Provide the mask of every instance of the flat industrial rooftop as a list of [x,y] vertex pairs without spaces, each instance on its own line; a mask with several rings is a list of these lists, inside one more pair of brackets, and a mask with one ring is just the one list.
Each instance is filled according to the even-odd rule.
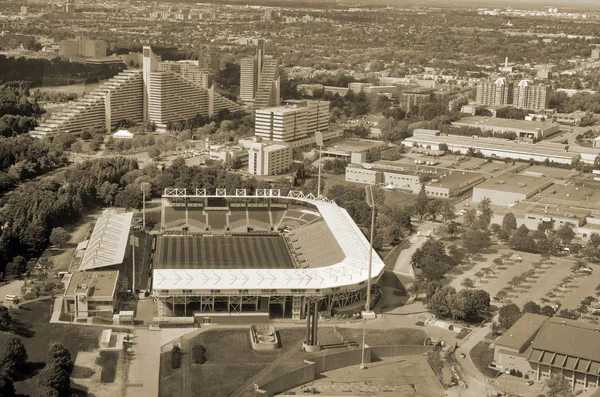
[[154,269],[279,269],[294,268],[292,259],[283,237],[278,235],[244,235],[240,236],[157,236],[156,248],[153,265]]

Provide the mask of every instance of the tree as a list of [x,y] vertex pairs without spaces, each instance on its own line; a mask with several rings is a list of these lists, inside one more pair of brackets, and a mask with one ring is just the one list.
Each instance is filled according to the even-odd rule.
[[516,218],[512,212],[509,212],[503,217],[502,226],[505,232],[509,233],[507,234],[512,234],[517,228],[517,223]]
[[205,356],[206,352],[206,348],[202,345],[201,344],[197,344],[193,346],[192,351],[192,358],[194,363],[199,364],[203,364],[206,360]]
[[437,316],[443,318],[451,316],[452,314],[453,301],[455,300],[456,295],[456,291],[453,287],[449,286],[444,286],[444,287],[435,292],[432,297],[428,300],[427,304],[430,310]]
[[422,183],[421,188],[413,205],[413,212],[421,218],[419,219],[423,219],[423,217],[427,212],[427,205],[429,200],[427,196],[424,183],[423,185]]
[[12,380],[8,374],[6,374],[0,373],[0,396],[7,397],[12,397],[16,396],[14,385],[14,384]]
[[555,316],[560,317],[568,319],[575,320],[579,319],[580,315],[581,314],[576,311],[577,310],[563,309],[558,313]]
[[60,343],[56,342],[49,347],[47,355],[47,364],[52,364],[57,366],[69,374],[71,373],[74,367],[74,363],[72,359],[71,355],[68,349]]
[[516,304],[508,304],[499,309],[499,323],[504,330],[506,330],[516,323],[521,316],[521,312],[519,308]]
[[9,263],[6,268],[6,273],[12,275],[19,276],[26,272],[27,268],[27,262],[25,258],[22,256],[18,255],[13,258],[12,262]]
[[490,234],[489,230],[485,229],[481,229],[473,225],[470,227],[465,229],[462,234],[463,245],[469,253],[479,253],[484,249],[489,247],[491,243],[490,238]]
[[508,243],[509,247],[513,249],[518,251],[529,252],[536,252],[537,248],[536,243],[532,236],[529,235],[529,229],[523,224],[515,231]]
[[7,307],[0,305],[0,330],[8,330],[11,325],[12,321],[10,313]]
[[415,251],[411,257],[411,263],[413,266],[421,269],[423,277],[428,280],[439,280],[443,278],[450,266],[450,259],[446,252],[444,244],[441,241],[433,239],[428,239],[420,248]]
[[574,396],[571,384],[565,377],[552,374],[546,382],[547,392],[546,391],[547,397],[570,397]]
[[152,146],[148,151],[148,154],[151,159],[155,160],[155,161],[159,159],[160,157],[161,152],[159,148],[155,145],[156,146]]
[[53,228],[50,235],[49,240],[51,244],[57,246],[62,247],[67,244],[70,238],[70,235],[64,228],[60,227],[55,227],[57,228]]
[[69,391],[70,387],[70,382],[69,375],[58,366],[52,363],[47,363],[45,367],[40,371],[37,378],[38,384],[38,388],[49,388],[53,389],[57,391],[59,395],[65,395]]
[[21,340],[21,339],[11,336],[5,342],[0,353],[0,368],[7,372],[11,377],[23,370],[28,358],[27,352]]
[[532,301],[528,301],[523,307],[523,312],[526,313],[540,314],[541,309],[540,305]]
[[575,236],[575,232],[573,231],[573,227],[571,223],[567,223],[563,225],[556,231],[556,236],[560,239],[563,244],[569,244],[571,241]]
[[465,278],[461,283],[461,287],[462,286],[467,289],[471,289],[472,288],[476,285],[475,284],[473,280],[469,278]]
[[459,298],[464,297],[463,301],[464,301],[466,305],[464,309],[465,319],[474,319],[481,315],[484,312],[488,311],[490,307],[490,296],[488,292],[484,290],[478,289],[467,289],[459,292]]
[[138,208],[142,205],[142,193],[138,184],[131,184],[131,185],[127,185],[124,189],[118,192],[115,198],[115,205],[119,207],[123,207],[127,209]]
[[554,308],[552,306],[546,305],[540,309],[540,313],[539,314],[551,317],[554,316],[555,312]]

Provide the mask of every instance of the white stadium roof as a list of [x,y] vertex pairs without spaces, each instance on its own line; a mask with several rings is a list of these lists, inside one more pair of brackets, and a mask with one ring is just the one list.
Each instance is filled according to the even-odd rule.
[[105,210],[97,221],[84,254],[83,258],[79,267],[79,271],[90,270],[115,265],[121,264],[124,258],[125,252],[128,242],[130,228],[133,216],[133,212],[125,213],[118,213],[113,210]]
[[[319,290],[359,284],[368,280],[369,254],[370,244],[345,209],[339,207],[334,203],[309,198],[291,197],[284,198],[293,200],[307,202],[316,206],[338,243],[345,256],[342,261],[327,267],[296,269],[157,269],[153,271],[153,289],[158,291],[179,290],[203,290],[209,292],[213,290],[230,290],[245,289],[249,290],[276,289],[284,290],[293,289]],[[373,255],[372,278],[377,278],[382,272],[384,268],[384,263],[374,251]]]

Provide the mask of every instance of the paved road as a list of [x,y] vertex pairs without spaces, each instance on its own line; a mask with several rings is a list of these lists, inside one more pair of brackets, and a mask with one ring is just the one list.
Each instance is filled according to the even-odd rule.
[[[457,395],[464,396],[486,396],[492,391],[490,386],[488,384],[488,380],[477,368],[471,358],[469,353],[474,346],[485,338],[489,334],[490,330],[489,324],[484,325],[486,326],[474,329],[472,333],[467,336],[462,342],[457,350],[456,355],[458,361],[462,369],[462,374],[468,386],[468,389]],[[464,358],[461,357],[461,353],[465,354]]]
[[24,280],[14,280],[4,285],[0,286],[0,302],[7,307],[11,307],[16,306],[10,301],[6,301],[5,296],[8,295],[15,295],[19,297],[21,296],[21,289],[24,285]]
[[190,328],[184,329],[165,329],[158,331],[150,331],[146,329],[138,329],[134,330],[133,347],[134,354],[129,369],[126,391],[126,396],[137,396],[141,397],[150,396],[158,396],[158,387],[160,364],[161,347],[166,344],[180,337],[189,332],[194,332],[198,329]]

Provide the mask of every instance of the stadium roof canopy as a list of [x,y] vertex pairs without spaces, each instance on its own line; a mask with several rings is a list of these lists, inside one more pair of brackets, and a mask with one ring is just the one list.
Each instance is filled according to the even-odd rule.
[[133,212],[127,213],[118,213],[113,210],[106,210],[97,221],[91,236],[79,268],[80,271],[95,269],[115,265],[121,264],[124,258],[125,252],[128,242],[128,237],[133,216]]
[[[203,290],[208,292],[212,290],[263,289],[278,289],[282,290],[295,289],[319,290],[360,284],[367,281],[368,277],[370,244],[348,213],[345,209],[338,207],[335,203],[306,197],[286,197],[286,199],[307,202],[316,206],[327,224],[344,254],[344,260],[327,267],[313,268],[279,269],[154,269],[153,290]],[[384,268],[384,263],[374,251],[371,278],[378,278]]]

